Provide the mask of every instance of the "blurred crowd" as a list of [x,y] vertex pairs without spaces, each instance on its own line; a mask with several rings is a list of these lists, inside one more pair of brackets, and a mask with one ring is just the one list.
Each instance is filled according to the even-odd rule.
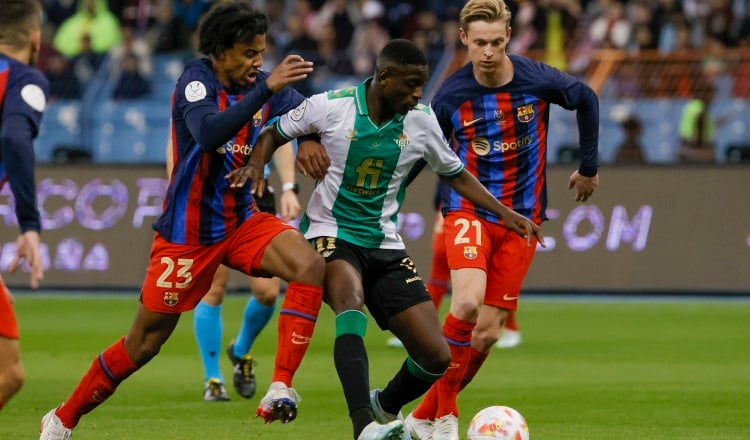
[[[668,53],[701,51],[711,55],[727,47],[750,46],[750,0],[521,0],[508,2],[514,15],[510,52],[524,54],[541,50],[558,51],[559,57],[545,60],[576,75],[585,72],[594,49],[613,49],[630,52],[653,50]],[[211,5],[211,0],[44,0],[46,11],[44,48],[41,66],[52,82],[52,99],[79,99],[85,86],[106,59],[115,99],[139,98],[150,93],[151,56],[162,53],[181,53],[187,58],[195,56],[193,36],[202,14]],[[426,52],[433,71],[445,53],[449,54],[457,47],[457,14],[463,4],[462,0],[256,0],[255,5],[269,16],[271,22],[265,63],[270,68],[287,53],[298,53],[316,62],[316,76],[301,86],[303,94],[319,91],[339,77],[363,77],[372,73],[375,56],[390,38],[411,38]]]

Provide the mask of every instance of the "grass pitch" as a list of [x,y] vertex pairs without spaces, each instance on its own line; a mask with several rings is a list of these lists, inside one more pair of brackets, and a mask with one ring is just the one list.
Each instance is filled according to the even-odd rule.
[[[473,383],[460,395],[462,433],[474,413],[484,407],[499,404],[515,407],[527,418],[533,440],[590,439],[750,439],[750,301],[637,302],[629,301],[567,301],[526,297],[519,318],[525,342],[518,348],[494,351]],[[202,369],[192,333],[192,313],[186,314],[159,356],[120,386],[117,393],[98,409],[84,418],[74,433],[75,440],[102,439],[351,439],[351,430],[344,400],[332,360],[333,318],[328,308],[321,315],[311,347],[294,383],[303,398],[298,419],[289,425],[264,424],[253,416],[260,395],[245,401],[228,384],[232,402],[208,403],[202,401]],[[40,416],[69,395],[95,355],[127,331],[136,306],[137,294],[87,297],[30,294],[16,296],[16,310],[22,329],[22,352],[27,374],[26,386],[0,413],[0,439],[36,439]],[[385,347],[388,335],[371,324],[367,337],[373,387],[382,387],[404,360],[403,351]],[[260,337],[253,351],[258,363],[259,395],[264,393],[271,375],[275,340],[275,319]],[[239,327],[245,296],[228,297],[224,310],[224,339],[227,344]],[[231,383],[231,366],[222,356],[222,366],[226,379]]]

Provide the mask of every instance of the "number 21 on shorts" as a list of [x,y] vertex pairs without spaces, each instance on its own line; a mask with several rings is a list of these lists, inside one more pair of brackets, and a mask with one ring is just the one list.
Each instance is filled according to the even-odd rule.
[[[480,221],[475,219],[470,221],[464,218],[459,218],[455,220],[455,225],[460,228],[454,239],[454,243],[455,245],[471,243],[471,238],[474,238],[474,243],[478,246],[482,246],[482,226]],[[473,233],[474,237],[468,236]]]

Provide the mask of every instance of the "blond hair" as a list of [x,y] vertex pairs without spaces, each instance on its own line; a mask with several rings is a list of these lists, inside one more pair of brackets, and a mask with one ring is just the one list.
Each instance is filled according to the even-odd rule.
[[478,21],[494,22],[504,20],[509,28],[511,21],[511,11],[503,0],[469,0],[461,10],[459,17],[460,27],[467,32],[468,25],[473,22]]

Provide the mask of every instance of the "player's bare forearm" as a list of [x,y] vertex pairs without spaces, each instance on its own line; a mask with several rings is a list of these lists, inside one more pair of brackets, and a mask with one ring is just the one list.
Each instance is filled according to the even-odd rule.
[[291,142],[287,142],[277,149],[273,156],[274,166],[282,183],[295,183],[295,161],[293,147]]
[[463,197],[474,204],[490,211],[500,217],[504,216],[511,209],[500,203],[471,173],[464,169],[462,172],[452,177],[446,177],[440,176],[441,180],[450,186]]
[[282,137],[278,132],[274,126],[264,131],[259,138],[254,148],[253,156],[257,154],[261,156],[259,158],[264,165],[270,162],[277,149],[289,142],[289,141]]

